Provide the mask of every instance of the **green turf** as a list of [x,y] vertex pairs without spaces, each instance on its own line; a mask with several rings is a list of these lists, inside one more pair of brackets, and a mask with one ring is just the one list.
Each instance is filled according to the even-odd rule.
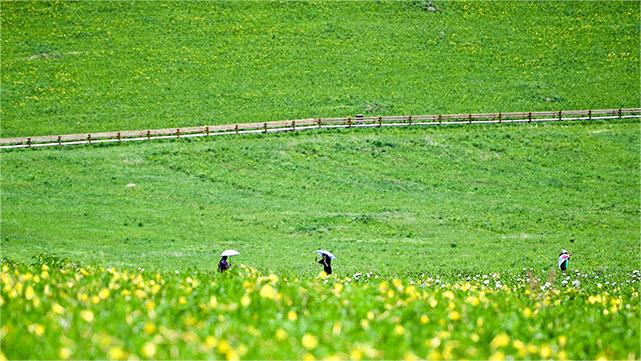
[[6,151],[0,154],[2,162],[2,256],[25,260],[44,251],[82,262],[166,270],[193,268],[204,270],[214,268],[218,251],[236,247],[243,255],[233,260],[271,271],[309,275],[319,272],[312,252],[319,247],[333,250],[338,256],[334,266],[340,275],[369,271],[390,274],[481,272],[513,272],[529,266],[539,270],[553,268],[561,247],[573,252],[572,267],[584,270],[639,269],[639,161],[639,121],[597,123],[465,126],[455,127],[316,131],[279,135],[229,136],[195,140],[164,141],[106,146],[82,146],[53,149]]
[[325,116],[482,112],[632,107],[639,106],[640,77],[639,66],[639,2],[581,1],[525,2],[435,2],[438,12],[426,12],[423,1],[389,2],[10,2],[0,2],[1,40],[1,97],[2,137],[259,121]]

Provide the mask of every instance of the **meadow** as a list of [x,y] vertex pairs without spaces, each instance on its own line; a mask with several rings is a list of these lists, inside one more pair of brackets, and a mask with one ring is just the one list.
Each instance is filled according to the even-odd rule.
[[639,271],[603,275],[576,271],[556,277],[526,270],[513,276],[490,274],[459,276],[458,280],[441,280],[422,275],[405,279],[385,279],[374,276],[295,278],[265,275],[243,266],[221,275],[210,272],[161,273],[77,265],[57,258],[39,257],[31,265],[2,261],[0,308],[3,323],[0,332],[3,359],[114,359],[273,359],[330,360],[393,359],[416,360],[482,359],[503,360],[507,357],[522,359],[620,359],[636,360],[639,356],[639,282],[641,278]]
[[25,261],[40,253],[53,253],[82,263],[169,271],[189,269],[214,270],[218,252],[230,247],[241,251],[239,261],[265,272],[313,276],[318,272],[313,251],[319,248],[331,249],[338,257],[335,265],[338,275],[372,272],[390,275],[509,272],[532,267],[539,270],[552,268],[562,247],[574,252],[573,265],[587,271],[633,270],[639,268],[639,164],[639,120],[590,123],[456,126],[437,128],[330,130],[274,135],[229,136],[204,139],[2,152],[2,195],[2,255]]
[[634,1],[468,2],[434,2],[437,12],[428,12],[425,1],[333,2],[56,2],[5,2],[1,2],[2,60],[0,64],[2,137],[155,128],[337,116],[455,113],[634,107],[639,105],[639,20],[640,4]]
[[[626,120],[557,123],[328,130],[0,151],[0,359],[292,359],[302,360],[433,359],[560,359],[641,359],[640,338],[641,121]],[[639,1],[449,2],[416,0],[364,2],[236,2],[0,2],[0,112],[2,137],[157,128],[337,116],[493,112],[639,107],[640,84]],[[336,253],[332,276],[321,274],[313,252],[320,247]],[[220,251],[231,248],[241,251],[227,273],[214,272]],[[555,263],[561,248],[571,252],[570,270],[560,273]]]

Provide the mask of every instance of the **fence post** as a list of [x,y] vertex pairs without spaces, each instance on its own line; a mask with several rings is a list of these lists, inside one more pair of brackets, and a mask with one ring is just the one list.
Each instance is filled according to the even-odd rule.
[[118,132],[117,134],[117,138],[120,143],[121,141],[121,132]]
[[469,114],[468,117],[468,124],[471,124],[472,122],[472,114]]
[[412,115],[409,115],[408,117],[409,125],[412,125]]
[[351,117],[348,117],[348,128],[351,128],[352,124]]
[[30,149],[31,146],[31,138],[27,138],[27,144]]
[[500,123],[502,123],[502,115],[501,111],[498,115],[499,124]]
[[267,133],[267,124],[265,121],[264,126],[264,133]]
[[177,138],[180,138],[180,128],[177,128],[176,130],[176,134]]
[[235,124],[235,132],[237,135],[239,131],[239,127],[238,124]]
[[620,108],[618,110],[618,114],[620,120],[622,117],[622,109]]
[[91,144],[91,135],[89,132],[87,139],[88,139],[88,143]]
[[438,116],[438,124],[441,125],[442,123],[442,116],[440,113]]
[[61,137],[62,136],[58,136],[57,140],[58,140],[59,145],[62,146]]
[[562,110],[560,110],[558,116],[558,120],[561,121],[562,119]]
[[321,126],[321,118],[318,118],[317,121],[318,127],[320,130]]
[[382,116],[379,116],[378,119],[379,129],[382,125]]
[[591,120],[592,114],[591,110],[592,109],[588,110],[588,115],[589,119],[587,120]]
[[150,140],[151,133],[150,130],[147,130],[147,139]]
[[210,134],[210,131],[209,126],[205,126],[207,127],[205,128],[207,136],[211,135]]
[[296,129],[295,122],[293,119],[292,124],[292,128],[295,132]]
[[532,119],[532,112],[529,112],[528,115],[528,123],[530,123]]

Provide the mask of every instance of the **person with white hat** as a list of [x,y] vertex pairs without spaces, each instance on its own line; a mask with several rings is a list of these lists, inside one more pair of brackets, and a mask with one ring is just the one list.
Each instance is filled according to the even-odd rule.
[[570,255],[569,255],[567,250],[563,249],[559,255],[558,262],[558,266],[561,271],[565,272],[568,268]]

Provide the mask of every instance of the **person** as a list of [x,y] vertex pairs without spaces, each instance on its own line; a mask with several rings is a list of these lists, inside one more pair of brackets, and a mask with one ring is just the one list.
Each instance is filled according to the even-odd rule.
[[219,272],[223,272],[227,270],[231,267],[231,264],[227,261],[228,257],[229,256],[222,256],[220,262],[219,260],[218,269]]
[[562,249],[561,253],[559,255],[558,262],[558,266],[561,271],[565,272],[568,268],[570,255],[568,253],[565,249]]
[[324,253],[320,255],[322,257],[320,261],[317,262],[322,265],[323,265],[324,272],[328,275],[331,275],[332,271],[331,264],[331,258],[326,254]]

